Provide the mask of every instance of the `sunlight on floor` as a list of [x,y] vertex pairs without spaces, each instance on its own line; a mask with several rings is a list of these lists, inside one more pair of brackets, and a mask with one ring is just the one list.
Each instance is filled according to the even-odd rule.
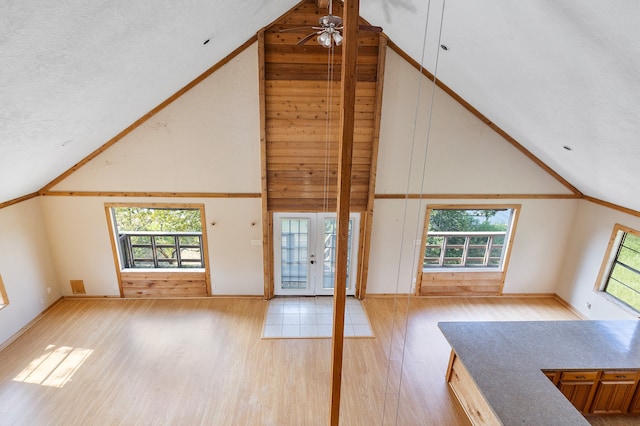
[[[278,297],[269,301],[269,305],[264,323],[263,338],[330,338],[332,334],[333,312],[333,297]],[[352,298],[348,298],[346,303],[345,322],[345,337],[374,337],[367,315],[359,300]]]
[[44,354],[34,360],[12,380],[16,381],[60,388],[63,387],[91,354],[94,351],[90,349],[76,348],[61,346],[49,345],[45,350]]

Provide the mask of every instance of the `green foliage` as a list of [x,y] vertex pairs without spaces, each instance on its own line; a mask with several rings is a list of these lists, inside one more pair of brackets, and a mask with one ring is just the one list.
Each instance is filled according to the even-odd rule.
[[499,210],[474,210],[452,209],[435,209],[431,211],[429,223],[429,231],[437,232],[439,231],[443,232],[492,231],[507,231],[508,224],[491,223],[490,219],[496,215]]
[[129,207],[119,207],[113,209],[115,215],[118,231],[150,231],[173,232],[202,232],[202,224],[199,209],[162,209]]
[[626,234],[618,253],[617,260],[614,264],[608,281],[606,286],[605,291],[622,301],[636,310],[640,312],[640,272],[640,238],[633,234]]

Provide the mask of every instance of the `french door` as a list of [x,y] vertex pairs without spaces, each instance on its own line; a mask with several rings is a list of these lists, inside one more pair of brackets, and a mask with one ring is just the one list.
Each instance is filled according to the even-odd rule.
[[[276,295],[333,295],[335,277],[336,237],[337,222],[335,213],[274,213],[274,291]],[[359,213],[351,213],[349,224],[349,244],[347,272],[347,295],[355,295],[355,285],[358,254]]]

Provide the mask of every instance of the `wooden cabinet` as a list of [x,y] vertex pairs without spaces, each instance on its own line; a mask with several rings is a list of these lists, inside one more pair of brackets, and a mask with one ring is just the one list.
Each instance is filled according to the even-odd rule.
[[592,401],[596,390],[596,382],[600,373],[596,371],[566,371],[560,373],[560,378],[558,382],[558,387],[568,400],[582,413],[588,413]]
[[590,412],[594,414],[622,414],[627,413],[635,391],[637,386],[638,372],[634,371],[605,371],[600,378],[593,401]]
[[640,414],[640,385],[636,386],[635,396],[634,396],[630,405],[628,409],[628,413],[633,414]]
[[602,370],[564,371],[548,370],[543,372],[560,390],[571,403],[581,412],[599,415],[614,414],[640,414],[640,370]]
[[447,373],[446,379],[472,424],[475,426],[492,426],[502,424],[495,414],[478,388],[462,362],[452,350]]

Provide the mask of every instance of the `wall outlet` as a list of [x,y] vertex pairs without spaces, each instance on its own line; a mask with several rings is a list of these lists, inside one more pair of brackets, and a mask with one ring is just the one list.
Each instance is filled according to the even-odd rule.
[[592,309],[591,308],[591,304],[590,302],[586,302],[585,305],[588,310]]
[[254,246],[258,246],[262,245],[262,240],[251,240],[251,245]]
[[50,286],[48,287],[47,288],[47,293],[50,294],[51,294],[52,290]]

